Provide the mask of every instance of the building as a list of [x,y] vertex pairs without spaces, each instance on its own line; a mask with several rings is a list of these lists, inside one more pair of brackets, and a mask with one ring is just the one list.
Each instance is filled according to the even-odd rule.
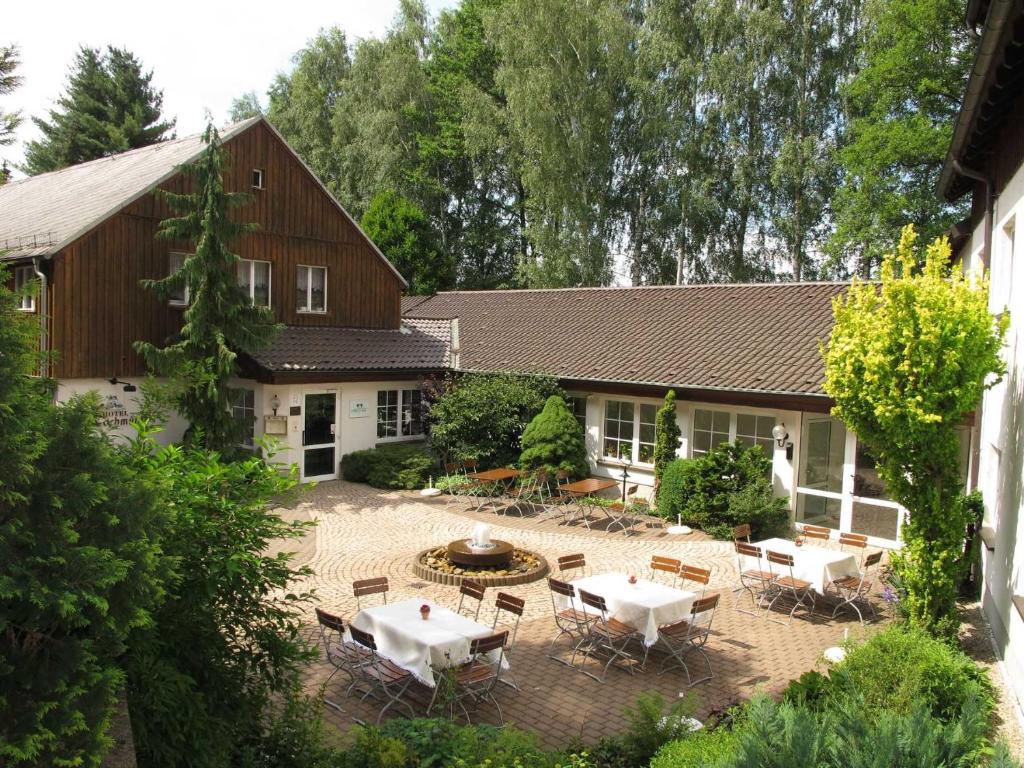
[[958,257],[967,269],[987,268],[991,277],[989,308],[994,314],[1009,310],[1011,322],[1004,353],[1009,372],[1002,382],[986,392],[981,405],[973,452],[977,487],[982,491],[985,503],[983,562],[983,608],[991,626],[1006,677],[1020,702],[1024,700],[1024,527],[1019,522],[1024,509],[1024,337],[1024,267],[1020,264],[1024,223],[1024,6],[1017,0],[971,0],[966,21],[979,35],[977,54],[940,181],[940,193],[949,201],[971,195],[971,219],[958,226]]

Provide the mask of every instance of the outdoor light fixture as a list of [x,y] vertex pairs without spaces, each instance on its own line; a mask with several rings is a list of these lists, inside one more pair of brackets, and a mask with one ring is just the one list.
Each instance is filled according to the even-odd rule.
[[124,392],[137,392],[137,387],[129,382],[123,380],[119,380],[116,376],[110,378],[108,380],[111,385],[115,385],[122,384]]
[[793,457],[793,444],[789,439],[789,435],[784,423],[779,423],[774,426],[771,433],[777,444],[781,448],[786,447],[786,458],[791,461]]
[[275,393],[272,397],[271,401],[271,405],[273,410],[273,415],[276,416],[278,409],[280,405],[280,400],[279,396]]

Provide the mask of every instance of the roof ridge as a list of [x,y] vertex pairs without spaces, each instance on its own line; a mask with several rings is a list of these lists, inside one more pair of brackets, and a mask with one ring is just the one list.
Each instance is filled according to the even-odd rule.
[[[838,280],[834,281],[800,281],[703,283],[627,286],[589,286],[546,288],[487,289],[442,291],[427,297],[425,301],[441,296],[487,294],[552,293],[557,292],[584,291],[592,292],[601,291],[637,291],[706,288],[748,288],[830,286],[847,286],[852,284],[850,280]],[[419,302],[417,306],[425,302]]]

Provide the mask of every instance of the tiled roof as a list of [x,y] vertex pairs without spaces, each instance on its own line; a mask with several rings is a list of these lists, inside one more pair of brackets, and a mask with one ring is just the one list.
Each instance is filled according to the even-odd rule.
[[450,322],[445,320],[406,319],[399,330],[380,330],[349,328],[288,326],[279,334],[270,347],[254,355],[254,361],[267,371],[278,372],[315,371],[324,372],[407,370],[438,370],[448,367],[449,360]]
[[[200,154],[204,146],[200,135],[166,141],[16,181],[0,186],[0,251],[5,258],[47,255],[55,252],[175,173],[180,165],[190,162]],[[221,138],[225,141],[243,131],[261,118],[253,118],[222,129]]]
[[831,299],[848,288],[846,283],[778,283],[763,284],[461,292],[442,293],[404,309],[407,318],[458,318],[459,369],[469,371],[506,371],[549,374],[565,379],[822,396],[823,368],[818,344],[829,336],[832,325]]

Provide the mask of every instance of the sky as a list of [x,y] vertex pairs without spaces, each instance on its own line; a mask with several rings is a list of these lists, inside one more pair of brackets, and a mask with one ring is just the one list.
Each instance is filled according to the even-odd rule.
[[[307,0],[257,0],[225,2],[221,0],[176,0],[172,3],[150,4],[120,0],[70,1],[66,0],[5,3],[0,44],[16,44],[20,49],[23,85],[13,93],[0,99],[0,106],[6,111],[20,110],[24,118],[15,144],[0,148],[0,158],[15,166],[23,160],[23,142],[39,137],[30,116],[46,116],[66,84],[68,68],[79,46],[102,47],[109,45],[128,48],[154,73],[153,85],[164,92],[164,115],[177,118],[177,135],[184,136],[202,131],[208,109],[218,124],[225,122],[232,99],[245,92],[254,91],[262,96],[276,73],[289,70],[291,57],[321,28],[339,25],[351,40],[382,35],[398,11],[399,1]],[[434,15],[442,8],[454,5],[454,0],[425,0]]]

